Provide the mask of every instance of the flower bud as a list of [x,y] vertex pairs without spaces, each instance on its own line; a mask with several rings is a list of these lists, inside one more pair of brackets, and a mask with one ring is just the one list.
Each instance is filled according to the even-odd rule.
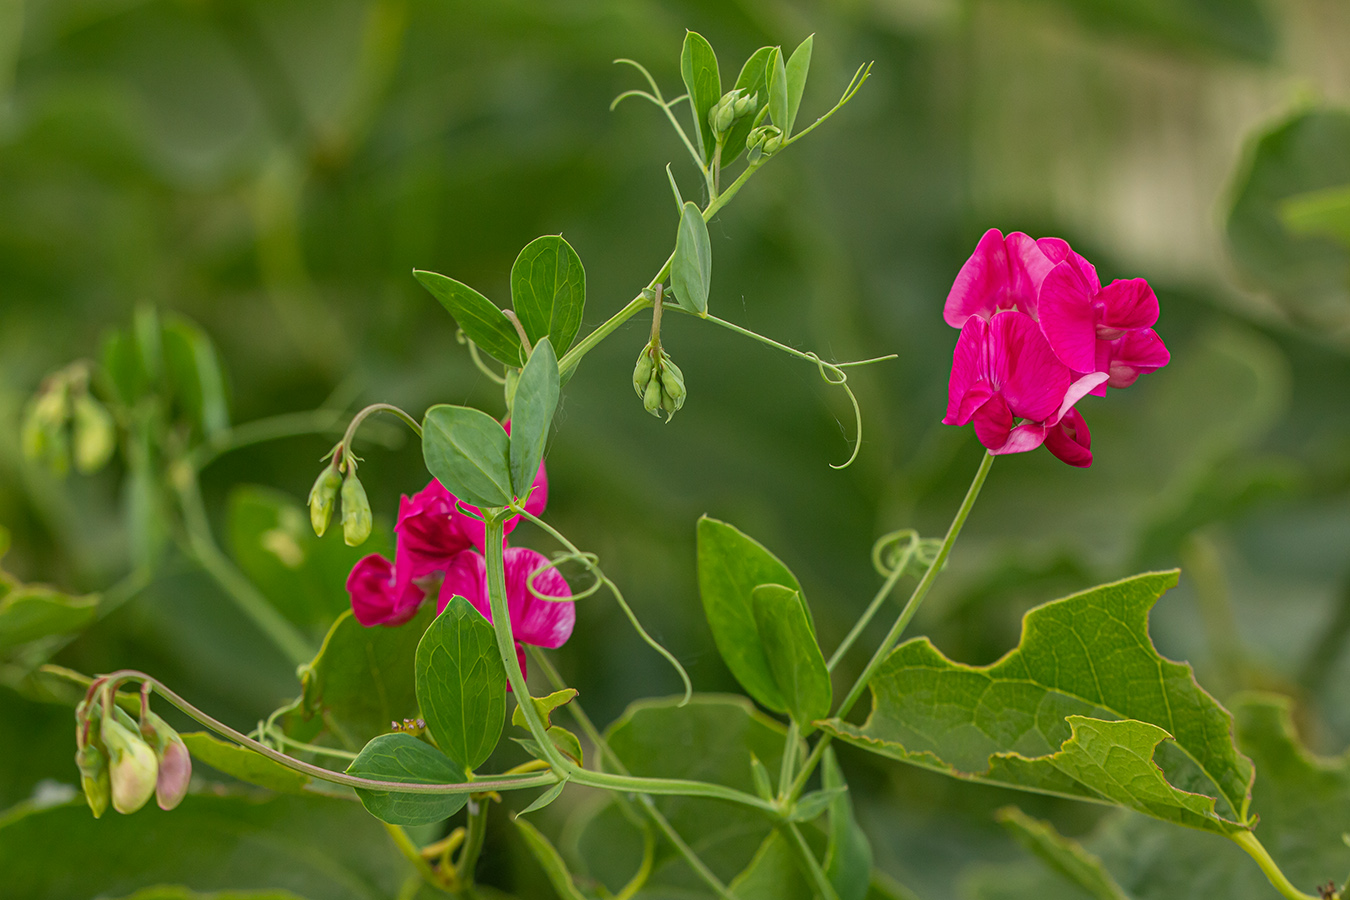
[[661,388],[659,378],[651,378],[644,391],[643,398],[644,409],[655,416],[659,416],[662,400]]
[[649,344],[642,349],[636,363],[633,375],[633,383],[636,393],[640,398],[644,396],[647,385],[651,378],[655,365]]
[[720,139],[731,129],[737,119],[736,104],[741,97],[742,92],[739,88],[728,92],[709,110],[708,117],[709,124],[716,139]]
[[748,162],[754,164],[765,158],[771,156],[781,148],[782,142],[782,132],[780,128],[774,125],[765,125],[754,128],[748,136],[746,144]]
[[634,373],[634,389],[642,399],[644,407],[651,414],[658,417],[663,410],[667,413],[667,421],[683,405],[686,395],[683,374],[667,352],[655,340],[643,348]]
[[90,474],[99,470],[110,460],[116,447],[116,428],[113,418],[106,408],[87,392],[81,392],[75,398],[73,404],[74,460],[77,470],[84,474]]
[[111,799],[111,782],[107,757],[96,739],[97,730],[91,733],[91,740],[78,750],[75,758],[81,775],[81,786],[89,806],[95,818],[99,818],[107,809]]
[[758,93],[756,93],[738,98],[733,105],[736,118],[740,118],[755,111],[758,100]]
[[110,758],[109,766],[113,807],[120,813],[129,814],[141,808],[155,791],[158,774],[158,763],[154,751],[140,736],[114,719],[103,721],[101,729],[102,740]]
[[166,811],[174,809],[186,794],[191,776],[191,758],[186,746],[175,730],[156,714],[146,711],[141,727],[141,733],[154,749],[159,765],[155,793],[159,807]]
[[341,492],[342,506],[342,524],[345,543],[349,546],[358,546],[367,540],[372,530],[372,518],[367,496],[363,486],[357,477],[354,463],[342,484]]
[[663,351],[663,364],[660,379],[663,393],[662,406],[667,412],[667,420],[677,411],[681,408],[687,395],[682,372]]
[[21,430],[21,443],[24,454],[29,460],[45,462],[55,475],[64,476],[69,469],[70,453],[67,425],[71,413],[70,406],[69,387],[65,379],[58,379],[55,383],[45,388],[30,401]]
[[322,537],[328,526],[342,481],[341,473],[337,470],[336,459],[341,454],[339,450],[335,455],[334,463],[325,466],[312,487],[308,500],[312,527],[317,536]]

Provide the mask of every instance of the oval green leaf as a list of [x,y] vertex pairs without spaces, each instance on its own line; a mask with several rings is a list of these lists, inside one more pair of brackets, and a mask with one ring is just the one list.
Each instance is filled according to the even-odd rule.
[[522,498],[528,491],[538,470],[558,401],[560,388],[557,358],[549,336],[539,340],[521,373],[514,396],[511,423],[512,428],[509,441],[509,462],[512,496]]
[[449,491],[465,502],[482,507],[503,507],[510,503],[512,496],[509,457],[510,439],[501,424],[484,412],[471,408],[439,404],[428,410],[423,422],[423,454],[427,469]]
[[497,648],[492,625],[463,597],[455,596],[423,635],[416,654],[416,693],[428,730],[443,752],[467,771],[472,771],[490,756],[498,742],[505,720],[506,676]]
[[806,38],[794,51],[785,68],[787,97],[786,122],[781,126],[785,138],[790,136],[799,110],[809,71],[813,47],[813,35]]
[[[403,783],[423,783],[456,784],[466,781],[465,772],[457,763],[435,748],[409,734],[396,733],[378,736],[367,744],[346,770],[347,774],[376,780]],[[357,788],[356,793],[367,810],[382,821],[391,824],[408,826],[429,824],[442,821],[452,815],[465,805],[468,794],[431,794],[379,791]]]
[[779,127],[785,135],[788,134],[789,106],[789,98],[787,74],[781,48],[774,48],[768,64],[768,96],[769,114],[773,124]]
[[804,736],[814,730],[810,723],[829,714],[832,698],[831,682],[824,658],[818,646],[804,601],[797,590],[777,584],[763,584],[752,590],[752,609],[761,644],[772,674],[790,715],[797,723]]
[[711,277],[711,252],[709,234],[700,209],[692,202],[686,202],[680,219],[671,271],[671,280],[677,303],[683,308],[700,316],[706,316]]
[[519,336],[511,322],[497,306],[477,291],[460,282],[430,271],[414,270],[414,277],[450,312],[465,335],[486,352],[504,364],[513,367],[522,366],[523,350]]
[[688,93],[694,124],[694,144],[702,150],[705,164],[712,159],[715,143],[708,121],[708,113],[720,99],[722,94],[718,64],[714,51],[705,38],[696,32],[688,31],[683,45],[681,57],[681,74]]
[[585,303],[585,273],[579,256],[561,236],[550,235],[536,238],[521,251],[511,269],[511,291],[513,308],[532,344],[537,344],[543,337],[548,337],[557,351],[565,352],[571,345],[580,327]]

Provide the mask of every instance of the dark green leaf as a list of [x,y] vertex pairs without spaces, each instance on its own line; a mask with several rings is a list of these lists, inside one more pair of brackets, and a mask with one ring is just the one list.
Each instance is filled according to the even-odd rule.
[[728,886],[738,900],[811,900],[815,895],[810,886],[809,876],[802,872],[789,844],[779,831],[773,830],[763,841],[750,864]]
[[70,596],[44,586],[27,585],[16,587],[0,595],[0,650],[26,643],[51,635],[81,631],[97,617],[98,595]]
[[517,331],[502,310],[481,294],[466,285],[437,273],[414,269],[414,276],[452,315],[466,336],[486,352],[507,366],[520,367],[523,363],[523,351]]
[[485,412],[467,407],[438,405],[428,409],[423,422],[423,456],[428,470],[453,494],[468,503],[482,507],[505,507],[512,499],[509,452],[510,440],[503,426]]
[[709,111],[720,100],[722,93],[718,63],[714,52],[706,39],[696,32],[688,31],[683,46],[681,56],[681,72],[688,94],[695,128],[693,143],[702,150],[705,166],[712,160],[715,143],[708,120]]
[[195,762],[203,763],[217,770],[247,783],[282,793],[299,793],[312,780],[309,776],[286,767],[260,754],[236,744],[223,741],[206,732],[193,732],[180,734]]
[[537,344],[544,336],[550,339],[556,351],[565,353],[572,343],[580,327],[585,303],[585,272],[579,257],[571,246],[560,236],[543,236],[532,241],[521,251],[511,269],[511,292],[513,308],[532,344]]
[[798,113],[808,76],[813,48],[813,35],[810,35],[798,46],[789,59],[785,68],[787,94],[786,101],[786,121],[781,126],[785,138],[790,136]]
[[428,603],[406,624],[392,628],[382,626],[365,628],[347,611],[334,623],[314,661],[302,671],[303,692],[298,712],[288,722],[288,729],[321,715],[321,721],[343,745],[355,751],[377,735],[388,732],[391,722],[419,716],[415,680],[415,660],[419,641],[436,613],[435,605]]
[[774,47],[763,47],[756,51],[745,63],[733,87],[742,91],[742,96],[758,96],[754,110],[740,117],[724,138],[721,165],[724,170],[744,151],[746,139],[759,118],[759,113],[768,103],[768,63]]
[[1232,745],[1232,717],[1197,684],[1189,667],[1160,657],[1148,636],[1148,611],[1166,589],[1176,584],[1177,572],[1146,573],[1038,607],[1026,614],[1020,646],[992,665],[976,667],[951,662],[925,638],[906,642],[886,659],[871,682],[874,709],[862,728],[835,719],[823,728],[875,752],[960,777],[1037,791],[1118,804],[1189,827],[1230,834],[1248,828],[1252,764]]
[[706,316],[711,279],[711,249],[707,226],[697,205],[686,201],[680,220],[671,270],[671,282],[678,304],[684,309],[701,316]]
[[[409,734],[397,733],[378,736],[366,745],[345,771],[349,774],[374,780],[404,783],[428,783],[453,784],[466,782],[465,772],[457,763],[429,744]],[[468,794],[429,794],[380,791],[357,788],[356,793],[367,810],[381,820],[391,824],[409,826],[436,823],[448,818],[464,806],[468,798]]]
[[822,654],[817,644],[809,613],[799,591],[779,584],[761,584],[752,590],[752,609],[761,644],[771,672],[789,713],[797,723],[804,736],[813,730],[811,723],[828,715],[832,700],[830,677]]
[[216,351],[209,337],[196,325],[180,316],[166,316],[162,330],[165,374],[171,392],[183,415],[208,438],[230,427],[224,380]]
[[772,122],[787,134],[788,130],[787,124],[789,117],[789,89],[785,64],[781,48],[775,47],[768,64],[768,95],[769,115]]
[[559,377],[557,359],[550,339],[544,336],[534,347],[532,354],[521,372],[512,403],[511,431],[509,441],[509,461],[512,497],[523,498],[529,490],[539,469],[559,397]]
[[867,895],[871,876],[873,857],[870,842],[854,817],[852,799],[832,748],[826,748],[821,761],[822,787],[825,791],[844,789],[833,796],[829,804],[828,841],[824,862],[824,869],[840,900],[863,900]]
[[703,607],[717,647],[731,672],[754,699],[775,712],[787,712],[787,702],[780,690],[762,646],[754,614],[752,592],[760,584],[778,584],[800,591],[800,585],[790,571],[767,549],[732,526],[705,516],[698,522],[698,578]]
[[29,811],[0,824],[0,862],[6,897],[75,900],[131,894],[139,889],[166,884],[190,884],[197,891],[290,891],[321,900],[386,900],[396,894],[407,870],[396,854],[390,852],[385,831],[358,806],[321,798],[188,795],[176,810],[166,813],[151,805],[132,816],[108,815],[95,821],[82,799],[70,805]]
[[1106,870],[1099,858],[1085,849],[1079,842],[1063,837],[1051,823],[1034,819],[1014,805],[998,810],[997,818],[1016,840],[1054,871],[1084,890],[1097,900],[1129,900],[1128,896]]
[[416,658],[417,696],[428,730],[443,752],[471,772],[490,756],[499,739],[505,720],[506,677],[497,648],[492,625],[463,597],[455,596],[426,631],[418,647]]

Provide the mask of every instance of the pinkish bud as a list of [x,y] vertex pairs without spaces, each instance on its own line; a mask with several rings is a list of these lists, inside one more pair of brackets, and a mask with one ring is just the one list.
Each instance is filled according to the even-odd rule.
[[141,732],[154,751],[158,762],[158,773],[155,785],[155,793],[159,807],[167,811],[176,807],[186,794],[191,776],[191,758],[186,746],[175,730],[157,715],[146,710],[141,726]]
[[119,813],[128,814],[141,808],[155,791],[158,774],[158,762],[154,751],[140,736],[114,719],[103,721],[101,729],[102,739],[110,759],[109,765],[113,806]]

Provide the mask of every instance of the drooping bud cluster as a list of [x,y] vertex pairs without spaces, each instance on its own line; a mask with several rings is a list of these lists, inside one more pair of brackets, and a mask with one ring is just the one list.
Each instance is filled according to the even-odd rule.
[[748,134],[746,143],[747,153],[747,161],[752,165],[771,156],[781,148],[783,140],[782,130],[774,125],[764,125],[755,128]]
[[21,429],[21,444],[25,457],[41,463],[58,476],[67,475],[73,458],[75,468],[84,475],[96,472],[110,460],[116,448],[117,430],[112,415],[89,391],[89,374],[87,364],[78,362],[50,376],[27,406]]
[[645,409],[658,418],[664,410],[667,422],[682,406],[687,394],[682,372],[662,346],[658,339],[654,339],[641,350],[634,370],[633,381],[635,391],[642,400]]
[[76,707],[77,745],[76,762],[81,774],[81,786],[91,810],[97,819],[110,805],[120,813],[129,814],[138,810],[154,795],[161,809],[170,810],[176,807],[186,794],[191,776],[191,759],[186,746],[177,732],[143,703],[141,719],[139,723],[106,696],[115,686],[96,682],[88,698]]
[[743,89],[733,89],[722,96],[718,102],[709,110],[708,117],[709,125],[715,138],[720,141],[734,126],[739,119],[754,112],[758,105],[758,93],[746,94]]
[[350,546],[358,546],[366,541],[372,532],[373,522],[367,494],[356,473],[357,461],[338,444],[331,453],[331,462],[325,466],[313,484],[308,500],[312,526],[317,536],[322,537],[329,524],[340,492],[342,507],[341,521],[345,543]]

